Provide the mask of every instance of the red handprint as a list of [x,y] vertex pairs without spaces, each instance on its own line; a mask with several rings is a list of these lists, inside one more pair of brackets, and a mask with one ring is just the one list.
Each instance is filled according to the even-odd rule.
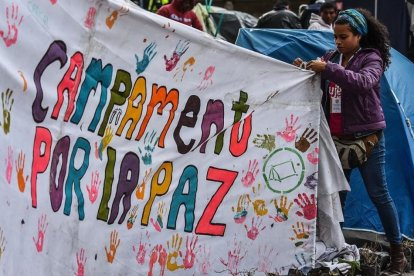
[[[254,182],[256,177],[259,172],[259,169],[257,168],[258,164],[258,162],[255,158],[252,163],[252,160],[249,160],[249,165],[248,170],[246,173],[246,174],[241,180],[243,184],[243,186],[248,187],[250,187],[253,183]],[[244,174],[244,170],[243,169],[242,174]]]
[[189,241],[189,237],[187,235],[186,244],[186,251],[184,259],[184,268],[187,269],[191,268],[194,266],[195,258],[195,254],[194,250],[196,245],[198,241],[198,236],[193,236],[191,239],[191,241]]
[[38,234],[37,241],[36,241],[34,236],[33,239],[33,240],[35,244],[37,252],[42,252],[44,243],[45,234],[48,224],[46,221],[46,214],[43,214],[38,220]]
[[86,186],[90,202],[93,204],[96,200],[98,196],[99,191],[99,187],[101,183],[101,182],[99,179],[99,173],[97,170],[94,172],[92,172],[91,182],[90,186]]
[[302,208],[302,211],[298,211],[295,213],[299,216],[303,216],[306,220],[311,220],[315,218],[317,214],[317,210],[316,199],[314,194],[311,194],[311,198],[310,200],[306,193],[298,194],[298,198],[294,199],[295,203],[301,208]]
[[11,15],[9,15],[9,7],[6,7],[6,20],[8,29],[7,34],[2,30],[0,30],[0,35],[3,39],[3,40],[6,45],[6,47],[10,47],[12,45],[16,43],[18,35],[18,28],[23,20],[23,16],[22,15],[19,19],[19,7],[16,5],[12,4],[11,9]]
[[246,250],[242,256],[241,253],[241,241],[240,243],[234,242],[234,247],[228,251],[227,260],[227,261],[220,257],[220,261],[227,269],[230,273],[230,274],[234,275],[238,274],[238,268],[242,259],[244,258],[247,252]]
[[87,257],[85,255],[85,251],[82,247],[79,252],[76,253],[76,259],[78,267],[78,269],[76,273],[74,274],[77,276],[84,276],[85,262],[86,264]]
[[167,58],[167,56],[165,54],[164,57],[166,67],[166,71],[171,71],[175,68],[181,57],[188,49],[190,45],[190,43],[188,40],[184,41],[180,40],[176,46],[176,47],[171,57],[172,58]]
[[300,124],[299,126],[295,128],[295,125],[298,121],[299,117],[294,118],[294,116],[292,113],[290,116],[290,122],[288,122],[288,118],[285,118],[285,129],[281,132],[277,132],[277,135],[281,136],[286,142],[291,142],[295,139],[296,135],[296,131],[300,128]]
[[247,232],[247,237],[252,240],[255,240],[260,232],[266,228],[266,226],[263,226],[260,230],[261,224],[262,226],[263,219],[257,217],[256,224],[253,216],[252,218],[252,225],[250,229],[248,229],[248,227],[246,224],[244,225]]

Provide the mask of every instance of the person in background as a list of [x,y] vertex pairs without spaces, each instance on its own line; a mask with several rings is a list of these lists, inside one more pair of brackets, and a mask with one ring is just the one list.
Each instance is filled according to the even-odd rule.
[[226,1],[224,5],[224,8],[228,10],[234,10],[234,5],[232,1]]
[[[305,67],[317,73],[321,73],[322,85],[324,93],[322,101],[334,141],[363,142],[367,150],[366,159],[349,156],[343,159],[339,153],[345,175],[349,182],[352,168],[358,168],[369,196],[377,210],[389,244],[391,261],[388,269],[381,274],[382,276],[393,275],[401,275],[407,266],[407,261],[404,255],[398,216],[395,205],[388,191],[385,172],[385,142],[383,132],[386,124],[380,98],[380,80],[383,73],[390,63],[390,42],[387,29],[367,11],[362,9],[349,9],[339,13],[338,17],[334,24],[334,34],[337,50],[328,52],[320,59],[307,62]],[[304,62],[298,57],[293,63],[297,66],[303,66]],[[347,193],[341,193],[341,203],[344,208]],[[353,166],[346,166],[346,160],[353,160]]]
[[259,19],[257,24],[254,28],[269,28],[290,29],[298,29],[302,28],[300,21],[297,15],[293,12],[289,10],[289,2],[285,0],[280,0],[276,2],[273,10],[262,15]]
[[192,10],[194,6],[194,0],[173,0],[171,4],[168,4],[161,7],[156,13],[160,15],[189,26],[191,26],[203,32],[203,28],[195,13]]
[[332,24],[337,16],[337,12],[336,7],[334,3],[328,2],[322,4],[319,11],[319,15],[313,14],[312,12],[311,16],[309,30],[317,30],[328,31],[333,32],[333,29]]

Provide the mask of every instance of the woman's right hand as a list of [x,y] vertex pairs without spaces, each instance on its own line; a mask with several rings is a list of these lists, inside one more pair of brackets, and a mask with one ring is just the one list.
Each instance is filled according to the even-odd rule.
[[301,58],[296,58],[293,62],[292,64],[298,67],[302,67],[304,62]]

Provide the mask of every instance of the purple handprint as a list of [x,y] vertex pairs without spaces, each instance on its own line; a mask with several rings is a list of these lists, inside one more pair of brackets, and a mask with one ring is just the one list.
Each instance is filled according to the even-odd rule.
[[190,44],[191,43],[187,40],[183,42],[180,40],[176,46],[176,47],[170,59],[166,57],[168,56],[164,55],[164,58],[166,66],[166,71],[171,71],[175,68],[181,57],[188,49]]
[[10,47],[12,45],[16,43],[18,35],[18,28],[23,20],[23,16],[19,16],[19,7],[16,5],[12,4],[11,9],[11,14],[9,14],[9,8],[11,7],[6,7],[6,21],[8,29],[7,33],[6,33],[2,30],[0,30],[0,36],[3,40],[6,45],[6,47]]
[[[246,173],[246,174],[241,180],[243,184],[243,186],[248,187],[250,187],[253,183],[254,182],[256,177],[259,172],[259,169],[257,168],[258,164],[258,162],[255,158],[252,163],[252,160],[249,160],[249,165],[248,170]],[[244,170],[243,169],[242,174],[244,174]]]

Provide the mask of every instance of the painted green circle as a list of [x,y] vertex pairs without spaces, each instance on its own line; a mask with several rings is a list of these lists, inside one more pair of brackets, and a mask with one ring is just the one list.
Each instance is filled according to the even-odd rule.
[[[297,150],[288,147],[284,147],[276,150],[270,154],[264,163],[262,170],[262,173],[266,183],[267,187],[272,191],[276,193],[289,193],[296,189],[302,182],[304,178],[305,171],[305,167],[304,162],[300,154]],[[272,187],[269,183],[269,180],[266,175],[266,167],[269,160],[276,154],[284,150],[287,151],[294,153],[298,158],[300,161],[302,168],[300,175],[299,180],[294,187],[287,190],[277,190]]]

